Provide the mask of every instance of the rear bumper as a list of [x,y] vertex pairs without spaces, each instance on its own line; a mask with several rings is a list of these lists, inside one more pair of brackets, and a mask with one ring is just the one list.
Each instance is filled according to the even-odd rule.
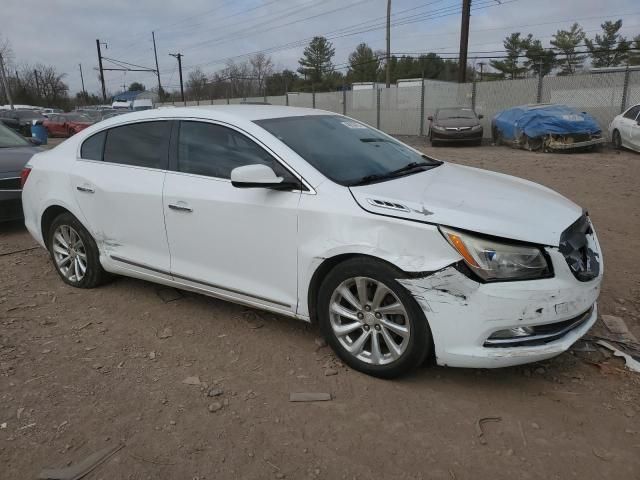
[[[580,282],[574,277],[561,253],[556,249],[548,248],[548,253],[552,260],[555,274],[553,278],[525,281],[501,282],[482,284],[471,279],[452,266],[423,278],[399,280],[412,294],[422,308],[431,328],[435,350],[436,360],[439,365],[472,368],[492,368],[512,366],[544,360],[558,355],[565,351],[591,328],[597,318],[597,300],[603,273],[589,282]],[[529,342],[517,341],[498,346],[487,343],[498,331],[527,326],[537,332],[554,332],[559,334],[552,337]],[[569,324],[570,328],[562,329]]]
[[4,191],[0,190],[0,222],[19,220],[23,218],[23,212],[21,198],[21,191]]

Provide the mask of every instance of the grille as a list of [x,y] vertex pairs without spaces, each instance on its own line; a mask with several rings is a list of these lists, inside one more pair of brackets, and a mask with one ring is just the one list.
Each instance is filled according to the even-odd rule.
[[20,180],[19,176],[15,178],[8,178],[0,179],[0,190],[21,190]]
[[592,249],[595,245],[591,223],[586,213],[565,230],[561,235],[559,249],[563,255],[573,275],[580,281],[586,282],[598,276],[600,270],[599,253]]

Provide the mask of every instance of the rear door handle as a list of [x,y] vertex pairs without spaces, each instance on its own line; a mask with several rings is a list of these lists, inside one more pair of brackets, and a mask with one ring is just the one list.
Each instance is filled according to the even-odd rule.
[[95,190],[91,188],[82,186],[78,186],[76,187],[78,191],[86,193],[91,193],[91,194],[95,193]]
[[178,211],[191,212],[193,211],[193,209],[184,204],[179,203],[177,204],[167,204],[170,209]]

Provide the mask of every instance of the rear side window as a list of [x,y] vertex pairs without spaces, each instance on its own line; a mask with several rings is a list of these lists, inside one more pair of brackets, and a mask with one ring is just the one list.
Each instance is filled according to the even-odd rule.
[[102,131],[90,137],[82,143],[81,152],[81,158],[91,160],[96,160],[100,161],[102,160],[105,137],[106,137],[106,132]]
[[292,175],[267,152],[250,139],[238,132],[229,128],[208,123],[189,121],[183,121],[180,125],[178,145],[178,171],[188,173],[220,178],[229,179],[234,168],[247,165],[258,164],[263,164],[271,167],[278,176],[293,180]]
[[131,124],[113,128],[108,131],[104,149],[103,161],[107,162],[149,168],[165,168],[168,155],[168,139],[170,135],[170,124],[166,121],[154,121],[142,123]]

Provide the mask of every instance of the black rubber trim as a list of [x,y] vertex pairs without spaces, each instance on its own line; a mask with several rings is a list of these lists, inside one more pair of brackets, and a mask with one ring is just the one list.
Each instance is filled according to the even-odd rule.
[[197,280],[186,276],[151,267],[147,265],[132,261],[116,256],[111,255],[110,258],[116,261],[165,275],[176,278],[199,284],[224,291],[241,295],[263,301],[282,306],[287,308],[291,308],[291,305],[271,299],[250,294],[242,291],[221,286],[200,280]]
[[529,326],[535,331],[530,337],[514,337],[511,339],[494,339],[488,338],[483,345],[486,348],[500,348],[540,346],[551,342],[560,339],[573,330],[583,325],[591,316],[595,307],[592,305],[587,311],[577,316],[567,320],[548,324]]

